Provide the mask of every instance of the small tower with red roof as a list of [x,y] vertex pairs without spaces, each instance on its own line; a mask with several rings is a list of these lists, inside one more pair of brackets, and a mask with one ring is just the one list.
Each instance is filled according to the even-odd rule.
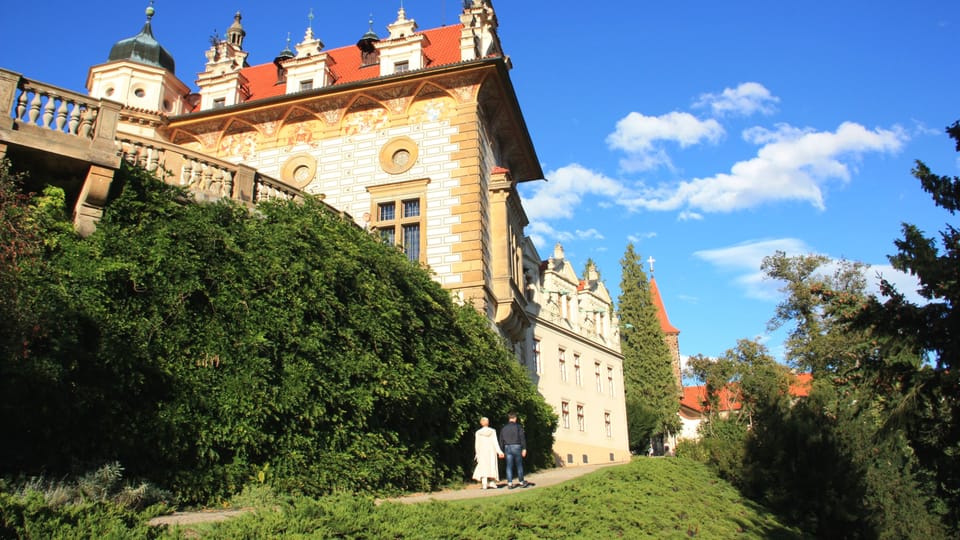
[[673,366],[673,370],[677,384],[678,392],[681,392],[682,386],[681,361],[679,346],[679,336],[680,330],[670,323],[654,274],[654,265],[655,259],[651,256],[648,260],[650,267],[650,279],[649,284],[651,301],[655,307],[657,316],[661,329],[665,336],[665,340],[670,351]]

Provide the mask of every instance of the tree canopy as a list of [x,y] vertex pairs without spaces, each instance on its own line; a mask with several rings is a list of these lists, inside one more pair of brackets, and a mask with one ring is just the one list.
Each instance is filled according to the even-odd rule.
[[[918,278],[922,302],[912,302],[888,280],[880,279],[881,298],[867,293],[864,265],[853,262],[832,260],[818,255],[787,256],[781,252],[764,259],[763,269],[768,277],[782,281],[785,295],[770,323],[772,328],[788,326],[786,359],[794,368],[812,373],[814,386],[809,396],[797,401],[767,400],[768,405],[751,411],[754,422],[740,445],[717,445],[712,430],[705,431],[707,448],[725,448],[726,455],[708,457],[749,495],[779,511],[815,535],[845,538],[955,538],[960,531],[960,381],[957,371],[960,285],[960,232],[949,223],[937,238],[928,236],[913,225],[905,222],[891,265]],[[919,160],[912,172],[937,206],[954,215],[960,207],[960,178],[934,174]],[[744,372],[725,368],[722,361],[714,366],[704,363],[703,373],[720,379],[742,377]],[[960,152],[960,122],[946,128]],[[741,363],[743,369],[753,371],[757,366]]]

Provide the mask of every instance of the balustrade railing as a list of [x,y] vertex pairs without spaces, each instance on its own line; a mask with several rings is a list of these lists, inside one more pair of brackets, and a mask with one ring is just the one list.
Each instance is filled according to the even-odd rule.
[[272,199],[293,200],[300,198],[302,196],[300,192],[283,183],[268,176],[257,173],[254,184],[254,202],[259,202]]
[[269,199],[295,200],[301,196],[299,191],[277,180],[247,168],[252,178],[252,195],[244,196],[237,179],[244,174],[241,166],[207,156],[201,153],[188,150],[182,147],[132,135],[117,134],[118,150],[122,158],[129,163],[141,166],[165,182],[184,187],[206,198],[216,198],[227,197],[239,200],[249,198],[248,202],[258,202]]
[[[27,79],[16,73],[0,69],[0,118],[8,117],[14,122],[9,126],[0,124],[10,140],[20,137],[19,144],[31,144],[32,139],[49,151],[68,152],[81,159],[97,159],[102,166],[115,167],[117,158],[140,165],[165,182],[185,187],[201,198],[212,199],[227,197],[251,203],[272,199],[295,200],[303,197],[301,192],[281,181],[259,173],[250,167],[221,160],[169,143],[116,131],[122,105],[108,100],[99,100],[65,89]],[[50,136],[40,134],[48,131],[68,137],[53,145],[44,143]]]
[[15,104],[12,117],[16,120],[26,124],[92,140],[100,106],[99,101],[71,91],[21,78],[16,91]]

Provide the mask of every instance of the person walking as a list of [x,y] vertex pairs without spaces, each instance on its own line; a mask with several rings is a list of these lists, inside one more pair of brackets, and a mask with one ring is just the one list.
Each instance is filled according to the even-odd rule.
[[[512,411],[508,416],[508,424],[500,430],[500,445],[506,455],[506,472],[508,489],[513,489],[517,487],[526,487],[530,485],[524,478],[523,460],[526,456],[527,450],[525,433],[522,427],[518,422],[517,413]],[[513,483],[514,475],[514,469],[518,483]]]
[[480,419],[481,428],[475,432],[475,460],[477,464],[474,470],[472,478],[479,481],[482,489],[496,488],[499,480],[499,471],[498,458],[503,458],[504,454],[498,443],[496,430],[490,427],[488,418],[484,417]]

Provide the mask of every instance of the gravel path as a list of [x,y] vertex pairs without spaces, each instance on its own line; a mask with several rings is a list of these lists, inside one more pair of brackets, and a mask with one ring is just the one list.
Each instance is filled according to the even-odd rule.
[[[407,495],[389,499],[377,500],[378,504],[385,502],[394,502],[406,504],[434,501],[445,501],[502,496],[558,484],[609,466],[623,465],[624,463],[604,464],[557,468],[537,472],[526,475],[526,479],[530,485],[528,488],[507,489],[505,480],[501,480],[498,489],[481,489],[478,484],[470,484],[461,489],[451,489],[429,493]],[[151,519],[148,524],[152,526],[167,525],[174,526],[223,521],[253,510],[249,508],[224,510],[205,510],[193,512],[176,512],[172,514]]]

